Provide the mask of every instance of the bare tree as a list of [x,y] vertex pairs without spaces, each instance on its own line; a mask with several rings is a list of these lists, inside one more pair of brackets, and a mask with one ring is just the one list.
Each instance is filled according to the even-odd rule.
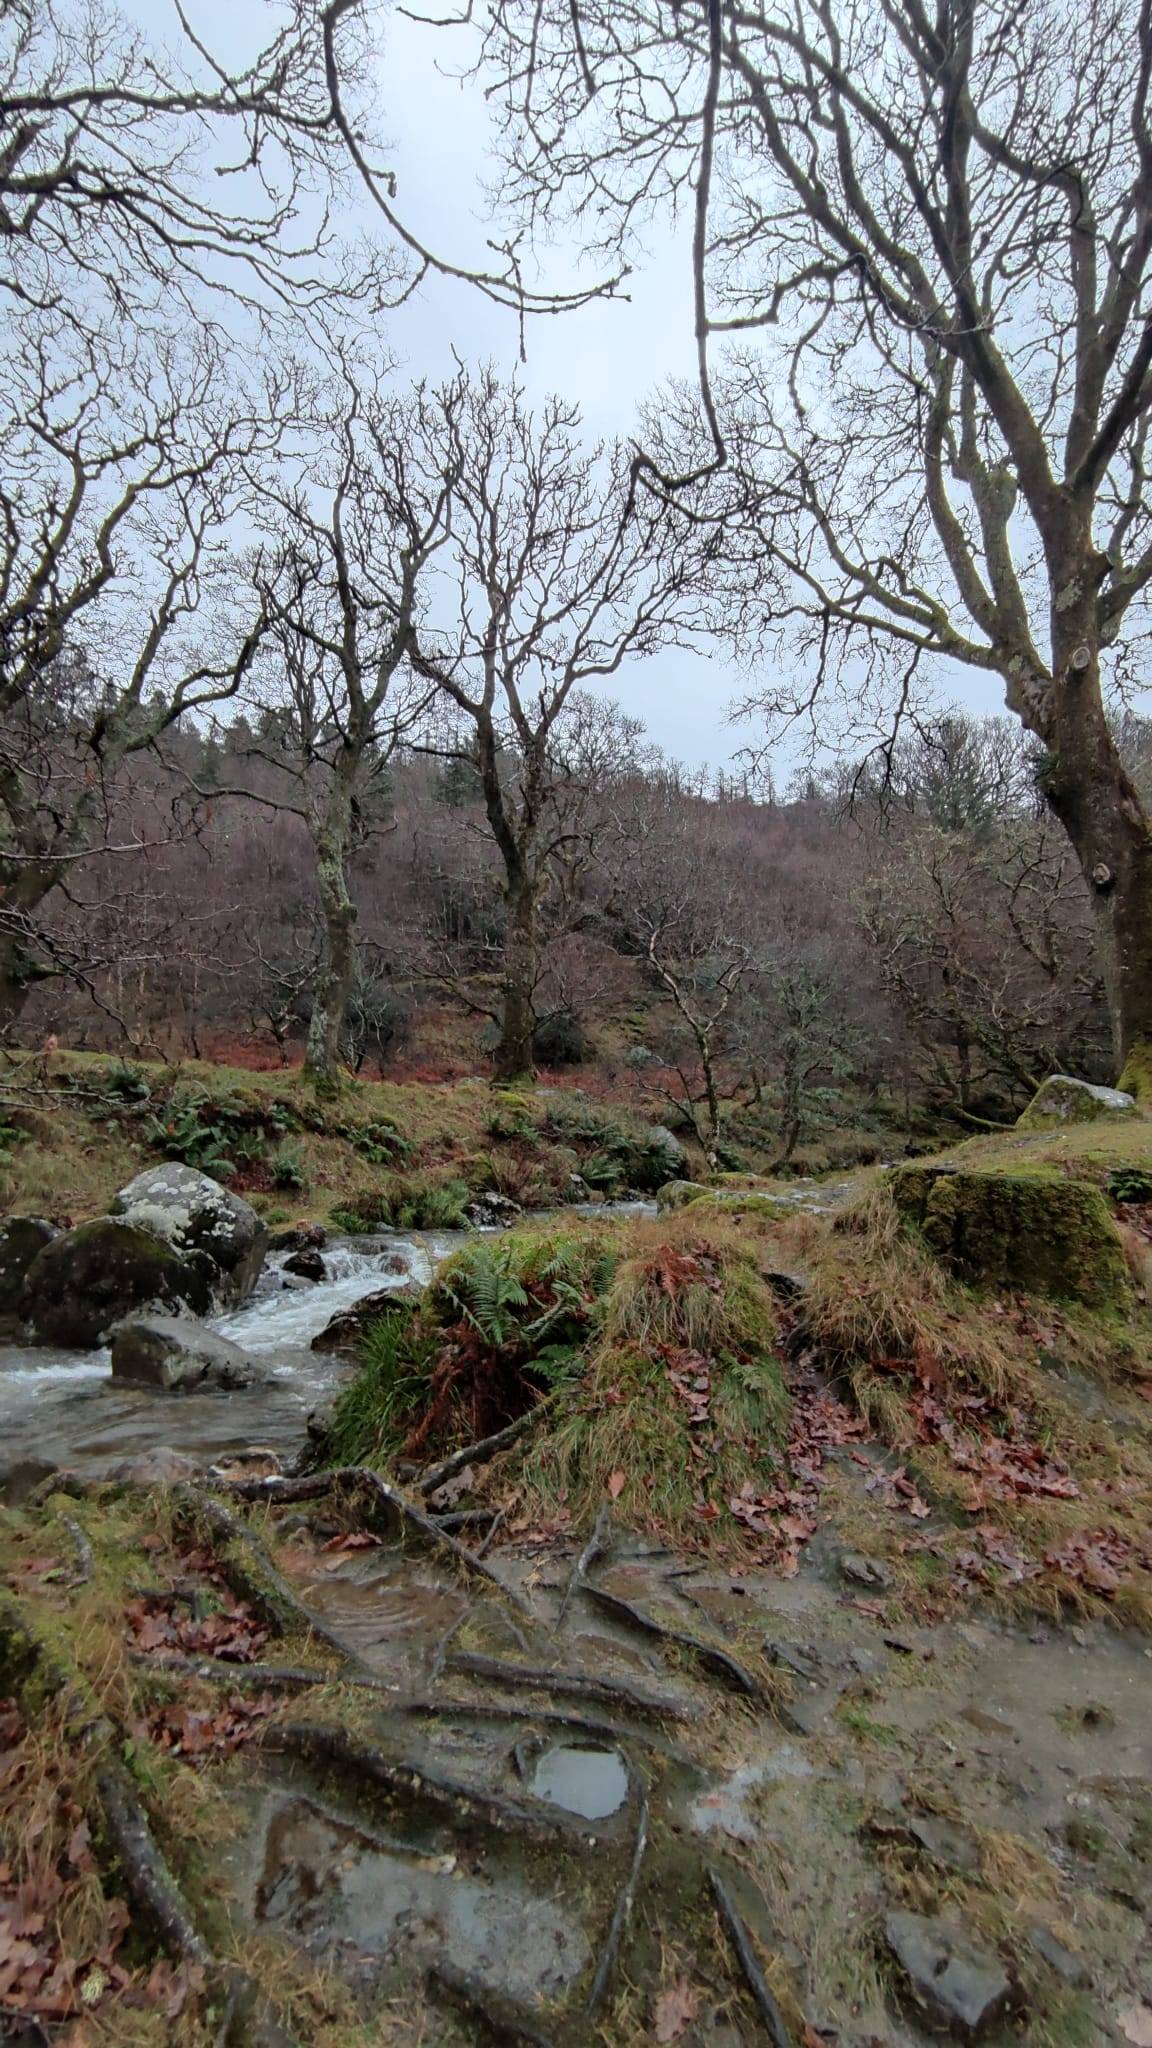
[[[730,519],[747,635],[767,614],[812,656],[796,683],[785,668],[759,699],[780,718],[860,705],[875,684],[900,715],[922,665],[943,658],[998,675],[1009,708],[1043,747],[1040,788],[1069,836],[1094,902],[1119,1062],[1138,1080],[1152,1037],[1152,837],[1148,813],[1119,754],[1105,709],[1105,690],[1137,679],[1152,561],[1147,459],[1152,390],[1152,1],[1014,4],[1012,0],[894,0],[878,9],[867,0],[706,0],[574,0],[496,1],[486,39],[510,135],[508,190],[527,218],[540,222],[569,201],[597,247],[621,247],[663,199],[690,203],[703,431],[672,436],[651,481],[677,484],[690,508],[727,471],[738,487],[715,492]],[[756,334],[763,345],[712,383],[709,341]]]
[[530,1070],[540,958],[542,902],[550,887],[575,885],[588,842],[587,793],[603,769],[596,764],[605,737],[620,738],[587,710],[574,722],[570,715],[574,693],[690,631],[694,587],[688,551],[676,543],[663,509],[653,502],[629,515],[628,468],[622,451],[583,448],[576,409],[553,397],[536,418],[518,389],[504,387],[489,372],[469,383],[461,411],[445,427],[445,460],[455,463],[448,574],[453,584],[420,632],[415,665],[443,693],[449,725],[441,750],[473,763],[479,779],[487,821],[503,867],[506,925],[503,939],[496,1077],[508,1081]]
[[316,445],[294,477],[272,468],[262,481],[263,514],[283,538],[268,543],[256,560],[254,578],[268,630],[254,676],[254,692],[266,711],[254,749],[280,771],[271,790],[246,791],[260,802],[295,811],[308,826],[324,932],[313,982],[305,1066],[313,1077],[332,1084],[338,1077],[350,1000],[357,985],[356,908],[349,884],[349,862],[371,832],[382,828],[388,763],[418,720],[431,691],[416,681],[410,664],[431,561],[446,542],[455,459],[452,425],[462,396],[459,380],[432,395],[420,389],[396,398],[386,392],[387,370],[345,360],[327,397],[318,394]]
[[270,379],[252,397],[231,384],[221,349],[209,331],[192,347],[121,344],[102,358],[62,359],[37,329],[22,336],[0,404],[0,891],[0,1029],[9,1031],[20,1015],[31,979],[54,968],[42,907],[76,864],[114,843],[109,834],[111,792],[126,761],[154,747],[162,734],[236,691],[258,643],[262,621],[235,604],[226,539],[242,496],[242,462],[276,441],[285,389]]

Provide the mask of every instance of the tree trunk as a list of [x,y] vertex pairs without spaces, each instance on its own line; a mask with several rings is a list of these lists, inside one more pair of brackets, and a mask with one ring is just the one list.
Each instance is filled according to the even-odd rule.
[[357,912],[348,890],[346,867],[348,835],[339,828],[346,808],[333,798],[333,814],[315,838],[318,890],[324,922],[324,936],[321,962],[313,990],[304,1064],[305,1076],[330,1088],[339,1082],[347,1008],[355,985],[356,963],[355,928]]
[[1137,791],[1120,758],[1104,710],[1100,687],[1098,648],[1076,606],[1055,613],[1053,639],[1055,655],[1051,713],[1042,736],[1048,751],[1038,780],[1046,800],[1068,833],[1093,898],[1112,1026],[1115,1069],[1135,1093],[1152,1094],[1152,826]]
[[494,1079],[503,1084],[531,1075],[533,1068],[533,1040],[535,1020],[533,1001],[538,967],[538,944],[535,890],[527,880],[521,877],[508,889],[509,919],[504,946],[503,999],[500,1035],[494,1058]]

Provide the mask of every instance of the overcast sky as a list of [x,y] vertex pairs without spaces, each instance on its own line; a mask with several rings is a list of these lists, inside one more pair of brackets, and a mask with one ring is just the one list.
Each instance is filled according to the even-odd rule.
[[[386,340],[408,374],[436,376],[451,367],[453,348],[467,361],[493,360],[510,375],[518,371],[533,396],[556,391],[580,404],[590,436],[629,435],[642,400],[666,377],[694,375],[689,220],[652,231],[646,259],[628,283],[629,300],[599,301],[566,316],[538,318],[527,329],[528,361],[519,366],[517,321],[466,285],[433,278],[392,320]],[[493,132],[479,81],[448,76],[466,64],[469,46],[460,32],[438,33],[391,14],[381,67],[378,127],[392,142],[387,157],[397,176],[397,212],[431,249],[462,265],[491,263],[485,244],[492,225],[484,187],[493,175]],[[672,651],[632,665],[613,681],[613,692],[665,750],[685,763],[723,765],[757,735],[754,728],[733,727],[726,714],[731,698],[744,684],[723,662]],[[239,58],[266,31],[273,11],[266,0],[190,0],[189,16],[221,55]],[[541,278],[558,290],[588,279],[574,241],[541,253]],[[1000,710],[999,689],[988,677],[959,670],[947,688],[977,712]],[[128,0],[132,10],[154,31],[170,0]]]

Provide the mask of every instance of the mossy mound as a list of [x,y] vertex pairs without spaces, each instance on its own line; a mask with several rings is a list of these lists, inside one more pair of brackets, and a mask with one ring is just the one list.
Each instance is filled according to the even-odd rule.
[[790,1407],[779,1356],[780,1310],[752,1245],[740,1242],[733,1229],[698,1223],[695,1208],[663,1230],[642,1226],[601,1302],[581,1373],[559,1390],[555,1418],[529,1442],[519,1465],[524,1484],[546,1505],[564,1504],[577,1519],[587,1519],[608,1499],[625,1522],[696,1545],[716,1531],[728,1542],[742,1540],[730,1503],[748,1490],[769,1489],[777,1475]]
[[1120,1089],[1097,1086],[1069,1076],[1055,1075],[1044,1081],[1018,1120],[1018,1127],[1027,1130],[1041,1130],[1141,1115],[1134,1096]]
[[989,1288],[1078,1300],[1090,1306],[1126,1308],[1132,1301],[1132,1288],[1121,1241],[1102,1193],[1085,1182],[1048,1180],[1025,1174],[987,1173],[936,1165],[897,1168],[888,1178],[900,1217],[917,1231],[934,1255],[956,1276]]

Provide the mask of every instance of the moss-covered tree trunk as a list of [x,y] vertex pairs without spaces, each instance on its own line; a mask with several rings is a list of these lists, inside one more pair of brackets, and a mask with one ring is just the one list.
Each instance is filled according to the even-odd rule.
[[[1085,566],[1059,584],[1065,598],[1053,609],[1053,683],[1039,728],[1048,752],[1038,780],[1047,802],[1068,833],[1092,897],[1096,917],[1101,963],[1111,1019],[1115,1068],[1137,1092],[1152,1093],[1152,829],[1147,812],[1117,750],[1102,699],[1095,592]],[[1068,592],[1088,588],[1088,598],[1068,602]]]
[[502,1008],[500,1034],[494,1058],[494,1078],[501,1083],[511,1082],[530,1074],[533,1067],[533,1042],[535,1022],[534,995],[538,971],[537,893],[529,875],[522,870],[515,875],[508,888],[509,920],[505,936],[502,987]]
[[321,956],[313,988],[304,1066],[308,1078],[333,1087],[340,1078],[347,1011],[356,980],[356,909],[348,885],[348,862],[352,847],[354,802],[358,763],[353,746],[345,744],[337,760],[323,813],[310,820],[316,864],[317,887],[322,917]]

